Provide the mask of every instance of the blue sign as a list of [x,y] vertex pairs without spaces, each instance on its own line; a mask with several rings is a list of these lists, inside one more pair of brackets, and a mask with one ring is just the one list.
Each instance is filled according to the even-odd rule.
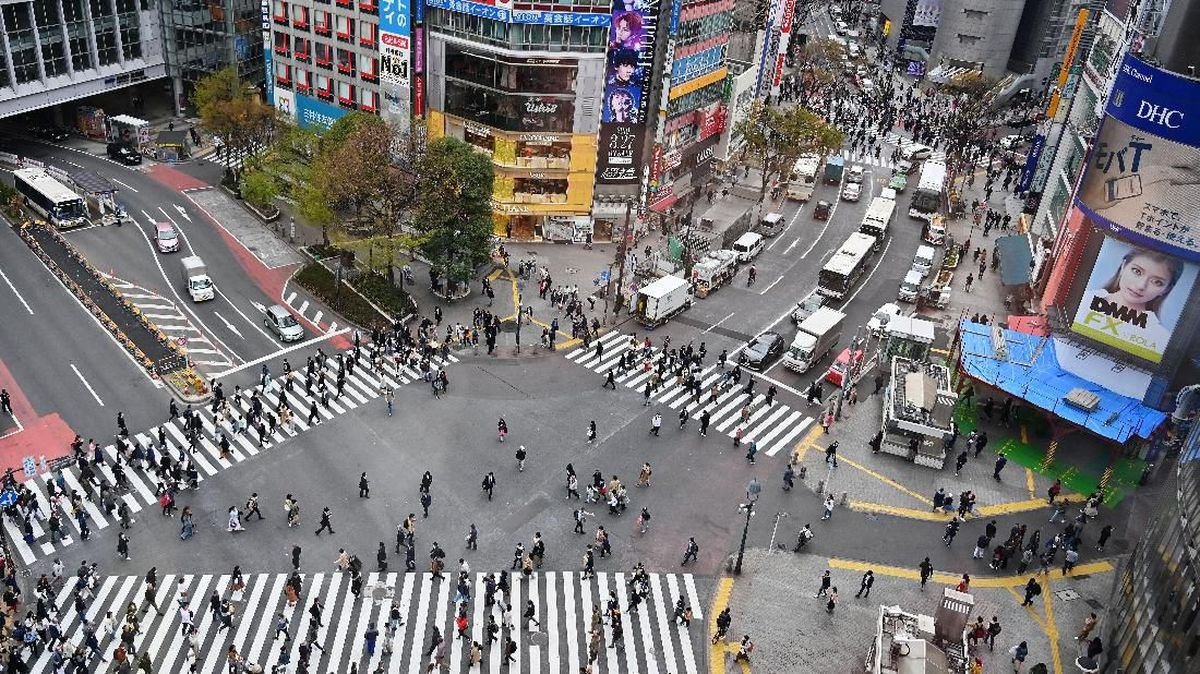
[[1105,113],[1130,125],[1163,139],[1200,148],[1200,115],[1195,114],[1200,88],[1196,81],[1146,63],[1131,54],[1127,54],[1114,81],[1113,88]]
[[8,508],[17,502],[18,498],[17,492],[10,490],[5,490],[0,493],[0,508]]
[[725,46],[719,45],[689,56],[675,59],[672,65],[671,85],[675,86],[706,74],[720,67],[722,63]]
[[585,26],[608,27],[611,22],[611,14],[579,13],[533,10],[512,10],[465,0],[425,0],[427,6],[505,23],[551,25]]
[[1018,192],[1025,192],[1029,190],[1032,184],[1041,155],[1044,149],[1046,139],[1045,135],[1040,133],[1034,136],[1031,145],[1021,177],[1018,183]]
[[682,0],[673,0],[671,11],[669,26],[670,26],[670,35],[677,37],[682,5]]
[[410,0],[380,0],[379,9],[379,31],[408,37],[411,33],[410,20],[411,9]]
[[303,95],[295,95],[295,102],[298,120],[302,127],[326,130],[340,118],[345,115],[347,111],[337,106]]
[[415,22],[419,24],[424,23],[424,11],[425,3],[420,0],[415,1]]

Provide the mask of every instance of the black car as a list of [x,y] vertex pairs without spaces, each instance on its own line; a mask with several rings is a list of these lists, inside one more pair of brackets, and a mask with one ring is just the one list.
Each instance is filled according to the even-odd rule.
[[126,143],[109,143],[107,146],[107,153],[109,158],[127,165],[136,165],[142,163],[142,155]]
[[34,126],[29,129],[32,134],[41,139],[54,142],[60,142],[66,140],[69,134],[66,130],[55,125],[40,125]]
[[741,361],[750,369],[760,371],[765,369],[773,361],[782,355],[785,345],[783,337],[776,332],[764,332],[750,341],[742,354]]

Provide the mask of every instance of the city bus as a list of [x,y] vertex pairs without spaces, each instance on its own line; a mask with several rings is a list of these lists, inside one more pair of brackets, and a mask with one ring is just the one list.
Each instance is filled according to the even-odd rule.
[[65,229],[89,224],[88,212],[84,199],[40,168],[23,168],[13,171],[15,188],[22,196],[24,204],[30,209],[47,219],[52,224],[61,229]]
[[878,242],[876,237],[859,232],[850,235],[841,247],[830,259],[819,273],[817,292],[832,299],[841,300],[847,296],[865,273],[874,254]]
[[896,205],[894,201],[881,196],[873,199],[868,208],[860,225],[859,231],[877,238],[877,246],[888,236],[888,230],[893,218]]
[[945,194],[945,190],[947,170],[945,164],[930,161],[926,161],[922,167],[918,184],[914,192],[910,204],[909,217],[929,221],[940,211]]
[[807,202],[811,197],[815,187],[817,176],[821,163],[821,158],[814,155],[802,155],[796,161],[789,177],[787,188],[787,198]]

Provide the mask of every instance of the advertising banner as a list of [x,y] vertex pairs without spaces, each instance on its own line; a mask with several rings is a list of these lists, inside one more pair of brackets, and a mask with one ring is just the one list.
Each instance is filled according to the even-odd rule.
[[1087,282],[1086,290],[1074,317],[1072,331],[1154,363],[1160,362],[1196,280],[1199,267],[1173,256],[1106,236]]
[[411,34],[410,19],[411,8],[409,0],[379,0],[379,33],[387,32],[407,37]]
[[295,95],[295,109],[297,113],[297,117],[302,127],[326,130],[341,117],[346,114],[346,110],[334,105],[303,95]]
[[722,65],[725,48],[725,44],[716,46],[685,57],[678,57],[674,59],[671,69],[671,85],[675,86],[709,73]]
[[275,106],[279,112],[287,116],[294,121],[296,120],[296,112],[294,96],[292,92],[282,88],[275,91]]
[[1045,145],[1046,138],[1044,134],[1039,133],[1034,136],[1027,157],[1018,185],[1018,192],[1027,192],[1032,184],[1035,173]]
[[411,46],[412,28],[410,22],[413,1],[419,3],[423,0],[380,0],[379,8],[380,60],[380,89],[383,100],[381,114],[384,119],[398,128],[405,129],[411,124],[410,101],[412,84],[411,69]]
[[505,23],[551,25],[586,26],[609,26],[611,18],[609,14],[591,14],[538,10],[513,10],[511,2],[493,4],[468,0],[425,0],[426,6]]
[[660,0],[614,0],[613,4],[600,133],[597,181],[606,184],[636,184],[639,179],[649,97],[649,86],[652,73],[657,19]]
[[1120,66],[1090,160],[1076,195],[1076,202],[1094,221],[1132,241],[1195,262],[1200,261],[1200,169],[1200,83],[1149,65],[1128,54]]
[[261,0],[260,8],[261,16],[261,28],[263,39],[263,44],[266,102],[274,106],[274,94],[275,88],[272,52],[271,21],[272,8],[270,0]]

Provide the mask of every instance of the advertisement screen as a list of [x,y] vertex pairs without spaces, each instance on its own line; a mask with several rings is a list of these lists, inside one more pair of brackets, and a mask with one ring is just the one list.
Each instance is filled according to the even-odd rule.
[[1130,54],[1121,64],[1089,162],[1076,196],[1076,203],[1095,221],[1133,241],[1191,261],[1200,262],[1200,178],[1200,83],[1145,64]]
[[649,101],[649,83],[652,73],[656,25],[660,0],[613,0],[601,122],[597,180],[606,184],[633,184],[639,180],[641,151]]
[[1106,236],[1087,282],[1086,289],[1072,323],[1072,331],[1151,362],[1160,362],[1196,280],[1198,266],[1167,254],[1112,238]]

